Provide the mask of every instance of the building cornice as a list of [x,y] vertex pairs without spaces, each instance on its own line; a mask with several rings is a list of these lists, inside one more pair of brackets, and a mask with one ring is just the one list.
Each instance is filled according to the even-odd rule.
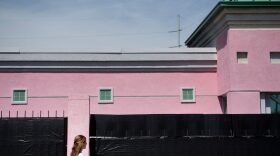
[[200,47],[215,46],[214,39],[224,31],[230,28],[245,28],[243,29],[252,28],[280,28],[280,2],[219,2],[214,8],[191,35],[184,43],[189,47]]
[[217,63],[216,48],[179,48],[177,49],[167,49],[159,51],[154,51],[150,50],[146,51],[113,52],[35,52],[0,52],[0,70],[3,71],[71,71],[216,71]]

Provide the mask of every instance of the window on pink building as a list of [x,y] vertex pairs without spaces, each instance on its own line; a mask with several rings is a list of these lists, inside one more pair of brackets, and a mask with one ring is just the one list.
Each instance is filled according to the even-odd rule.
[[280,64],[280,52],[270,52],[270,60],[271,64]]
[[104,88],[100,88],[99,91],[98,100],[99,98],[99,103],[113,103],[113,88],[103,87]]
[[185,88],[187,87],[181,89],[181,102],[195,102],[195,89],[193,88]]
[[12,102],[14,104],[26,104],[27,102],[27,89],[13,89]]
[[240,64],[248,64],[248,52],[237,52],[237,63]]
[[280,114],[280,93],[278,92],[272,92],[270,93],[261,93],[261,112],[265,114]]

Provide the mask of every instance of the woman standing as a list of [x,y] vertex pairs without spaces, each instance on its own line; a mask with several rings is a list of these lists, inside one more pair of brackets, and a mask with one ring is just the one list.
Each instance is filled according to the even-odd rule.
[[74,140],[74,144],[72,148],[71,156],[83,156],[83,154],[81,153],[83,149],[85,149],[87,144],[86,139],[86,137],[82,135],[77,135]]

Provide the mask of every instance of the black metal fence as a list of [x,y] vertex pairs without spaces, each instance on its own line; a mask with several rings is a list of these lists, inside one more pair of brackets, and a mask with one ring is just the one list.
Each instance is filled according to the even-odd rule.
[[18,156],[66,156],[67,131],[67,118],[0,118],[0,147],[1,155]]
[[280,156],[280,115],[263,115],[259,114],[253,115],[178,115],[92,115],[90,125],[90,149],[91,155],[106,156],[186,156],[236,156],[261,155]]

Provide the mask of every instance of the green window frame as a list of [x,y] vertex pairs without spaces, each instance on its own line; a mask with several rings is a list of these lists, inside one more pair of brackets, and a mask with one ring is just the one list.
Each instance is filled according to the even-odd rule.
[[27,89],[13,89],[12,96],[12,103],[15,104],[26,104],[27,102]]
[[100,103],[113,103],[113,88],[109,87],[103,88],[105,87],[101,88],[100,87],[98,96],[99,102]]
[[181,102],[195,102],[195,88],[191,87],[183,87],[185,88],[181,88]]

